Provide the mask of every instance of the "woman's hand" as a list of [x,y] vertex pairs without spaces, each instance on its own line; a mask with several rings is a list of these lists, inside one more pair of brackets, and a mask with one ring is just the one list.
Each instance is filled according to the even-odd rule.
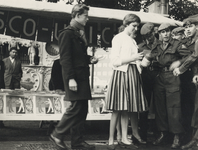
[[142,60],[142,59],[144,55],[143,56],[143,52],[139,52],[141,53],[133,54],[133,61]]
[[105,58],[104,56],[93,56],[90,58],[90,62],[93,64],[95,64],[99,61]]
[[73,91],[77,91],[77,81],[76,83],[75,79],[70,79],[69,82],[69,89]]

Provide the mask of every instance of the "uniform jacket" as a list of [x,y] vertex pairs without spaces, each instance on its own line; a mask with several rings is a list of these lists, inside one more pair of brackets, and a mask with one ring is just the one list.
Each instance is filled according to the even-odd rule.
[[5,88],[4,81],[4,63],[1,59],[0,61],[0,88]]
[[[148,45],[144,40],[142,43],[138,44],[138,52],[143,52],[144,55],[151,52],[151,50],[157,46],[157,43],[158,45],[160,41],[159,41],[156,37],[152,45]],[[155,70],[159,70],[158,67],[159,69],[159,65],[157,61],[155,60],[153,60],[150,65],[150,66],[147,67],[150,68],[148,67],[153,68],[150,70],[154,70],[155,68]]]
[[13,78],[14,78],[19,81],[20,81],[22,77],[22,73],[21,62],[19,59],[15,59],[15,66],[13,70],[13,66],[12,63],[9,57],[8,57],[4,59],[3,59],[5,71],[4,74],[4,79],[5,85],[10,85],[12,77]]
[[170,67],[170,66],[173,62],[178,60],[182,63],[186,60],[188,55],[190,55],[190,53],[187,49],[180,41],[176,40],[175,40],[171,38],[169,41],[167,46],[166,49],[163,50],[162,45],[163,44],[162,41],[158,42],[153,48],[151,53],[153,58],[154,58],[158,61],[161,68],[166,67]]
[[197,74],[198,72],[198,40],[197,42],[195,38],[193,39],[185,38],[187,39],[183,39],[182,42],[187,48],[191,55],[189,55],[189,56],[186,60],[179,68],[181,73],[183,73],[190,68],[192,69],[194,74]]
[[[59,35],[59,39],[60,59],[60,63],[62,67],[62,73],[65,89],[66,94],[65,96],[65,100],[73,101],[74,100],[82,100],[91,99],[91,93],[89,81],[89,77],[90,73],[89,74],[89,69],[90,57],[92,56],[87,55],[87,47],[85,43],[81,37],[80,36],[79,32],[72,27],[68,25]],[[76,88],[78,88],[77,92],[72,91],[70,90],[69,89],[68,83],[69,79],[75,79],[77,83],[78,87]]]

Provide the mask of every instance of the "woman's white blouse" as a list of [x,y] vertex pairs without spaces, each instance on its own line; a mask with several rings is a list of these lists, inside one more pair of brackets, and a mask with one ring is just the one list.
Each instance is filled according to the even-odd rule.
[[[127,59],[132,57],[132,55],[138,53],[138,47],[136,41],[124,32],[122,32],[114,36],[114,37],[112,41],[112,47],[110,57],[112,66],[114,70],[118,70],[120,71],[127,72],[128,66],[130,64],[124,64],[122,65],[123,60]],[[136,64],[135,60],[134,62],[129,63],[131,64]]]

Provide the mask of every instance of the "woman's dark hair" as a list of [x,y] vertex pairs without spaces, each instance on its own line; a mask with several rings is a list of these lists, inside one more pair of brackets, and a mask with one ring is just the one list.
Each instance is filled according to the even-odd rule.
[[122,25],[118,28],[118,33],[122,32],[123,30],[124,32],[125,27],[126,26]]
[[125,16],[123,20],[123,24],[125,27],[131,23],[134,22],[141,23],[141,20],[137,15],[133,14],[129,14]]
[[76,18],[74,17],[78,14],[79,15],[83,14],[86,9],[88,12],[89,8],[87,5],[83,4],[76,4],[73,8],[71,13],[71,17],[74,18]]

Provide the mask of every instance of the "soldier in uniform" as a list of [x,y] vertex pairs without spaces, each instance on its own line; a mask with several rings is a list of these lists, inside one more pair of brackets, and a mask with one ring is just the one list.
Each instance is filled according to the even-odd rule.
[[[152,106],[150,106],[151,103],[152,105],[154,82],[159,70],[158,63],[155,61],[154,61],[147,67],[143,68],[142,72],[143,90],[148,102],[148,104],[152,109]],[[143,42],[138,45],[139,49],[140,52],[144,51],[144,55],[151,52],[152,48],[160,41],[155,37],[154,27],[155,27],[153,23],[147,23],[143,25],[140,31],[141,34],[143,38]],[[148,115],[149,111],[145,111],[147,112],[140,113],[140,119],[139,123],[140,129],[140,134],[143,140],[147,141],[147,132],[149,127],[149,123],[150,125],[152,124],[153,126],[153,122],[148,123]]]
[[[182,41],[185,45],[191,54],[181,66],[177,68],[173,71],[175,75],[180,75],[180,76],[182,83],[182,111],[183,111],[185,127],[186,127],[187,136],[191,137],[192,135],[192,131],[190,126],[191,126],[195,129],[197,129],[198,128],[197,117],[197,101],[196,90],[197,92],[196,85],[193,83],[197,83],[196,79],[198,72],[198,39],[197,41],[198,30],[197,32],[198,23],[197,19],[191,18],[187,18],[184,22],[185,32],[187,36],[187,38],[186,39]],[[198,135],[195,139],[194,137],[193,140],[188,143],[187,145],[183,146],[183,148],[189,148],[194,145],[196,141],[197,142],[196,138],[198,139]],[[193,75],[194,77],[195,75],[194,80],[193,79]]]
[[154,100],[156,119],[155,117],[157,127],[160,132],[160,134],[157,138],[153,143],[153,145],[157,145],[161,144],[164,140],[168,132],[174,133],[174,139],[171,148],[180,148],[180,137],[183,132],[184,134],[184,129],[181,121],[182,119],[181,113],[180,94],[180,78],[173,75],[173,70],[182,64],[186,59],[189,54],[187,50],[180,41],[171,38],[171,25],[168,23],[162,23],[159,27],[158,31],[162,41],[156,44],[151,51],[150,60],[154,59],[158,62],[161,69],[158,75],[155,79],[154,92]]
[[172,38],[174,39],[181,40],[185,38],[184,29],[185,31],[184,27],[177,27],[173,29],[172,32]]

